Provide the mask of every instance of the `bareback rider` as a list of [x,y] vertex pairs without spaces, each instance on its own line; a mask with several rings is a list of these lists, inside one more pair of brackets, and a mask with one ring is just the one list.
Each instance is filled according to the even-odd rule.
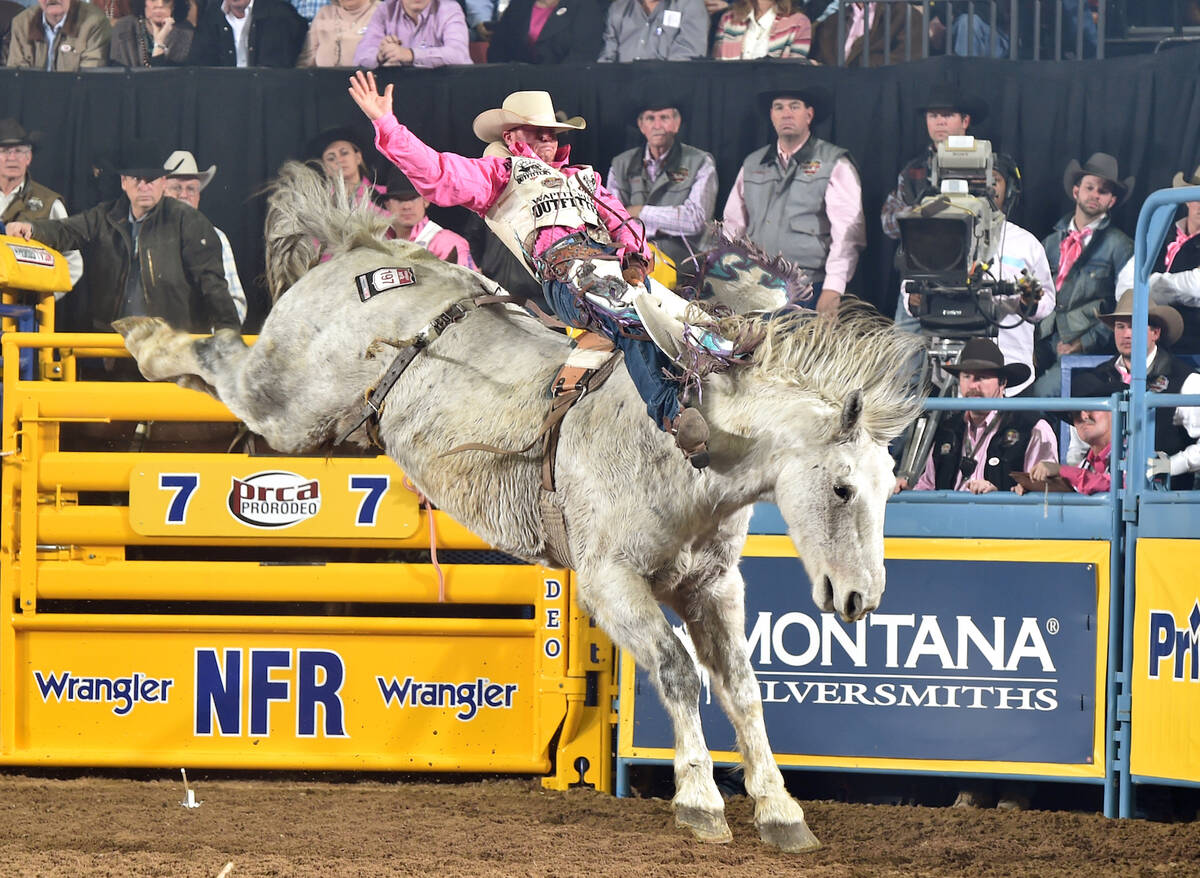
[[[681,408],[679,382],[671,377],[671,359],[642,334],[634,297],[648,293],[653,305],[685,323],[689,304],[646,276],[653,260],[646,242],[617,198],[604,188],[593,168],[568,164],[569,146],[558,146],[559,132],[584,128],[586,124],[579,116],[560,123],[547,92],[517,92],[508,96],[501,107],[477,115],[472,130],[488,147],[481,159],[432,150],[398,121],[392,111],[392,85],[380,95],[373,74],[358,71],[350,78],[350,95],[376,127],[376,149],[402,170],[421,195],[439,206],[461,205],[476,212],[540,283],[557,317],[572,326],[599,329],[623,352],[627,370],[656,425],[674,435],[676,444],[697,469],[707,465],[708,426],[696,408]],[[691,345],[730,360],[733,345],[699,326],[686,327]]]

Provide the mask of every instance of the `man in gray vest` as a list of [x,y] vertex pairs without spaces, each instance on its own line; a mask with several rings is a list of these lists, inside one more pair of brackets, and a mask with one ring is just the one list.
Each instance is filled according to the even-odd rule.
[[[34,143],[40,139],[40,132],[28,132],[13,118],[0,119],[0,224],[18,221],[31,221],[39,219],[62,219],[68,215],[62,196],[31,178],[28,172],[32,161]],[[64,254],[68,266],[71,284],[77,283],[82,274],[82,258],[76,249]],[[64,290],[56,294],[56,300],[68,291]]]
[[758,97],[767,110],[776,133],[776,142],[751,153],[744,161],[725,207],[723,220],[728,234],[745,235],[770,255],[780,254],[808,273],[817,295],[817,311],[834,310],[854,271],[866,239],[860,180],[848,151],[811,135],[811,127],[827,116],[831,98],[826,90],[812,86],[798,89],[778,89],[762,93]]
[[695,262],[686,262],[696,249],[706,225],[713,217],[718,185],[714,159],[709,153],[678,141],[677,137],[682,121],[679,101],[664,98],[640,104],[636,119],[637,125],[646,142],[614,157],[607,181],[608,189],[617,195],[631,217],[639,218],[644,225],[646,238],[676,263],[681,285],[686,285],[695,274]]

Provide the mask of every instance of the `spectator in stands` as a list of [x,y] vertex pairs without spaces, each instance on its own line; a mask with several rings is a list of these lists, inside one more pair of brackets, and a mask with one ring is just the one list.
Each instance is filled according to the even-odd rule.
[[[902,4],[891,6],[890,24],[883,4],[875,3],[852,2],[845,5],[843,44],[844,66],[861,65],[864,44],[863,35],[867,33],[868,61],[871,67],[884,65],[886,45],[890,52],[889,63],[893,64],[921,58],[924,16],[919,6],[913,4],[908,9]],[[838,64],[838,15],[829,15],[814,27],[811,54],[819,64],[832,65]]]
[[698,248],[701,237],[714,214],[718,185],[713,155],[677,140],[682,120],[680,100],[660,97],[639,103],[635,121],[646,143],[614,157],[607,179],[608,189],[616,194],[631,216],[641,219],[647,238],[674,261],[680,274],[678,285],[687,285],[695,275],[695,262],[686,262]]
[[69,72],[104,66],[108,60],[112,23],[98,7],[82,0],[38,0],[37,5],[29,7],[12,19],[12,35],[7,61],[7,67]]
[[[1177,344],[1172,347],[1178,353],[1200,353],[1200,200],[1182,204],[1183,215],[1175,224],[1175,234],[1166,238],[1153,265],[1149,280],[1150,295],[1153,301],[1174,306],[1183,319],[1183,332]],[[1177,171],[1172,182],[1172,188],[1200,186],[1200,166],[1189,175]],[[1131,256],[1118,276],[1116,288],[1121,290],[1132,288],[1134,283],[1134,262]]]
[[383,192],[383,187],[375,184],[375,175],[365,162],[363,154],[367,152],[366,141],[353,126],[339,126],[321,132],[310,141],[306,149],[306,154],[319,160],[327,177],[333,182],[340,177],[352,199],[357,200],[366,197],[374,197],[374,192]]
[[333,0],[317,9],[297,63],[297,67],[346,67],[353,66],[354,55],[379,4],[379,0]]
[[626,62],[640,60],[689,60],[707,57],[709,21],[703,0],[614,0],[608,10],[604,34],[604,46],[598,58],[599,62]]
[[[1157,408],[1154,436],[1157,454],[1152,465],[1152,474],[1167,476],[1173,489],[1192,489],[1195,474],[1200,468],[1200,407]],[[1184,321],[1175,308],[1150,302],[1148,315],[1146,390],[1174,394],[1200,394],[1200,374],[1169,352],[1183,333]],[[1133,346],[1133,289],[1126,289],[1112,312],[1100,314],[1097,318],[1112,328],[1117,355],[1090,371],[1104,381],[1124,386],[1129,384],[1132,371],[1131,357]],[[1077,453],[1082,450],[1073,441],[1071,450]],[[1068,453],[1068,460],[1075,459],[1075,454]]]
[[[1040,461],[1057,461],[1057,445],[1054,431],[1046,420],[1035,413],[998,411],[965,411],[962,417],[948,416],[942,419],[935,434],[929,458],[915,490],[957,490],[978,494],[1012,490],[1015,484],[1010,472],[1030,472]],[[964,398],[1001,398],[1008,384],[1019,384],[1029,379],[1030,367],[1020,363],[1007,363],[997,345],[989,339],[975,338],[967,341],[956,363],[943,367],[958,378],[959,395]],[[897,489],[907,487],[900,481]]]
[[0,59],[7,60],[11,43],[12,25],[14,18],[25,10],[25,6],[12,0],[0,0]]
[[[953,54],[961,56],[1008,58],[1010,51],[1010,7],[1003,2],[990,5],[983,4],[968,11],[959,11],[954,16],[950,30],[950,38]],[[992,27],[991,11],[994,7],[996,14],[996,28]],[[994,32],[994,50],[992,45]]]
[[[1107,410],[1083,410],[1063,413],[1088,451],[1078,465],[1062,464],[1048,460],[1036,463],[1028,472],[1032,479],[1043,481],[1057,476],[1066,480],[1076,493],[1091,494],[1110,491],[1111,487],[1111,474],[1109,468],[1111,456],[1111,413]],[[1084,372],[1072,384],[1072,397],[1108,397],[1125,389],[1124,384],[1107,380],[1098,375]],[[1020,495],[1026,492],[1019,486],[1013,489]]]
[[486,60],[492,63],[517,62],[540,64],[584,64],[593,62],[603,47],[605,11],[599,0],[513,0],[495,26]]
[[395,66],[434,67],[471,64],[467,26],[463,10],[455,0],[381,0],[354,55],[354,65],[369,68]]
[[471,41],[488,42],[492,39],[496,26],[509,5],[509,0],[462,0]]
[[110,58],[112,65],[130,68],[139,67],[177,66],[187,64],[195,30],[187,18],[188,0],[132,0],[133,13],[120,19],[113,24]]
[[425,213],[429,202],[419,194],[405,175],[396,167],[388,172],[385,190],[378,195],[378,200],[393,220],[385,237],[416,243],[444,261],[454,262],[464,267],[477,270],[466,239],[454,232],[442,227],[430,219]]
[[160,149],[145,141],[131,142],[119,167],[123,197],[61,220],[48,219],[8,223],[7,234],[28,239],[34,238],[57,249],[82,249],[90,299],[88,311],[94,331],[111,331],[111,322],[120,317],[138,315],[159,316],[176,328],[205,334],[220,328],[240,329],[240,322],[222,272],[220,244],[211,224],[202,214],[183,202],[163,198],[165,172]]
[[[924,102],[916,110],[923,115],[930,142],[922,152],[907,163],[899,173],[896,189],[889,193],[881,210],[881,221],[884,234],[895,241],[901,239],[897,216],[926,197],[938,194],[930,181],[938,144],[944,142],[948,137],[966,135],[971,125],[980,123],[987,117],[988,109],[986,102],[962,92],[958,87],[948,83],[938,83],[931,87]],[[895,321],[903,330],[916,331],[917,322],[900,300],[897,304]],[[895,261],[898,267],[902,264],[903,254],[898,249]]]
[[810,21],[803,12],[793,7],[792,0],[738,0],[721,16],[716,29],[711,54],[714,59],[725,60],[774,58],[808,60],[810,51],[812,28]]
[[332,2],[336,4],[337,0],[288,0],[301,17],[311,24],[320,10]]
[[1056,310],[1038,326],[1035,358],[1039,369],[1046,371],[1034,382],[1033,393],[1042,396],[1058,396],[1061,390],[1061,357],[1073,354],[1102,354],[1111,350],[1112,333],[1096,316],[1113,303],[1115,282],[1120,269],[1133,254],[1133,243],[1125,233],[1111,224],[1110,210],[1128,196],[1134,183],[1134,177],[1120,178],[1116,158],[1104,153],[1095,153],[1081,166],[1077,160],[1069,161],[1064,177],[1064,186],[1074,205],[1074,210],[1060,219],[1043,243],[1057,290]]
[[191,65],[213,67],[294,67],[307,32],[308,22],[285,0],[210,0],[200,13],[189,61]]
[[[217,169],[213,164],[205,172],[200,172],[193,154],[184,150],[175,150],[163,164],[167,172],[163,193],[168,197],[178,199],[199,211],[200,192],[213,180]],[[247,308],[246,296],[240,280],[233,251],[226,234],[214,224],[213,228],[221,245],[223,273],[240,321],[244,321]]]
[[[68,216],[62,196],[31,178],[28,172],[32,161],[34,144],[40,137],[40,132],[27,132],[15,118],[0,119],[0,223],[6,224],[16,221],[29,222],[40,219],[62,219]],[[68,266],[72,286],[78,282],[83,272],[82,257],[76,249],[64,253]],[[68,291],[56,293],[58,299]]]
[[827,91],[816,86],[799,89],[777,89],[759,94],[759,100],[767,110],[777,137],[775,142],[751,153],[743,162],[725,206],[723,217],[727,233],[747,236],[770,255],[781,254],[806,272],[813,284],[819,311],[835,309],[856,268],[859,254],[866,242],[860,180],[848,151],[811,135],[811,126],[828,116],[831,97]]
[[[1054,285],[1043,246],[1031,233],[1013,223],[1006,221],[1002,230],[998,254],[998,271],[993,273],[996,279],[1018,283],[1025,273],[1035,282],[1010,295],[996,296],[993,300],[1000,325],[996,340],[1006,362],[1023,364],[1028,367],[1027,377],[1022,381],[1009,381],[1005,395],[1016,396],[1032,382],[1034,335],[1035,325],[1054,311],[1056,301]],[[993,206],[1008,216],[1013,209],[1020,191],[1020,173],[1014,161],[1006,154],[996,153],[993,160],[995,181],[992,198]],[[907,305],[912,320],[921,298],[902,289],[901,305]]]

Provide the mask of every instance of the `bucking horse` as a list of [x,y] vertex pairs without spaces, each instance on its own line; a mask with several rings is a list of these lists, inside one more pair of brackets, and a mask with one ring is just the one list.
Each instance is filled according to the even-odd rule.
[[[546,413],[548,388],[572,343],[512,304],[472,304],[498,292],[495,284],[407,242],[382,240],[383,220],[367,207],[339,203],[315,171],[290,164],[276,183],[268,207],[268,281],[277,299],[252,347],[230,329],[197,340],[156,318],[131,317],[115,324],[145,376],[209,392],[278,451],[301,454],[327,449],[342,436],[359,445],[375,440],[424,495],[488,543],[531,562],[575,569],[580,606],[650,674],[674,727],[675,818],[701,841],[722,842],[731,838],[701,726],[698,670],[659,606],[669,606],[685,623],[697,656],[737,734],[746,790],[755,800],[754,821],[764,842],[795,853],[819,847],[799,804],[789,795],[770,748],[744,628],[744,583],[738,569],[754,503],[776,503],[809,578],[816,607],[853,623],[877,607],[884,591],[883,520],[894,482],[887,444],[916,416],[922,403],[908,376],[923,344],[862,303],[847,300],[835,315],[802,310],[721,318],[722,335],[760,339],[743,363],[705,377],[697,404],[711,428],[709,468],[695,470],[651,420],[622,365],[601,389],[585,394],[560,424],[554,490],[566,531],[566,550],[556,549],[546,522],[538,434]],[[362,423],[364,400],[413,339],[424,339],[367,424]],[[457,320],[430,324],[459,306]],[[317,242],[333,257],[317,263]],[[497,454],[483,446],[520,450],[525,453]]]

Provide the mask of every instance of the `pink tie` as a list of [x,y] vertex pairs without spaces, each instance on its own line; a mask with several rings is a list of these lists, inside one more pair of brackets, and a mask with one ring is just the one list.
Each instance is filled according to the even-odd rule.
[[1088,231],[1071,230],[1060,243],[1060,265],[1056,280],[1056,290],[1060,290],[1067,275],[1081,254],[1085,239],[1088,235]]
[[1165,267],[1169,270],[1176,255],[1184,243],[1192,236],[1187,234],[1184,228],[1177,228],[1177,236],[1175,240],[1167,245]]

